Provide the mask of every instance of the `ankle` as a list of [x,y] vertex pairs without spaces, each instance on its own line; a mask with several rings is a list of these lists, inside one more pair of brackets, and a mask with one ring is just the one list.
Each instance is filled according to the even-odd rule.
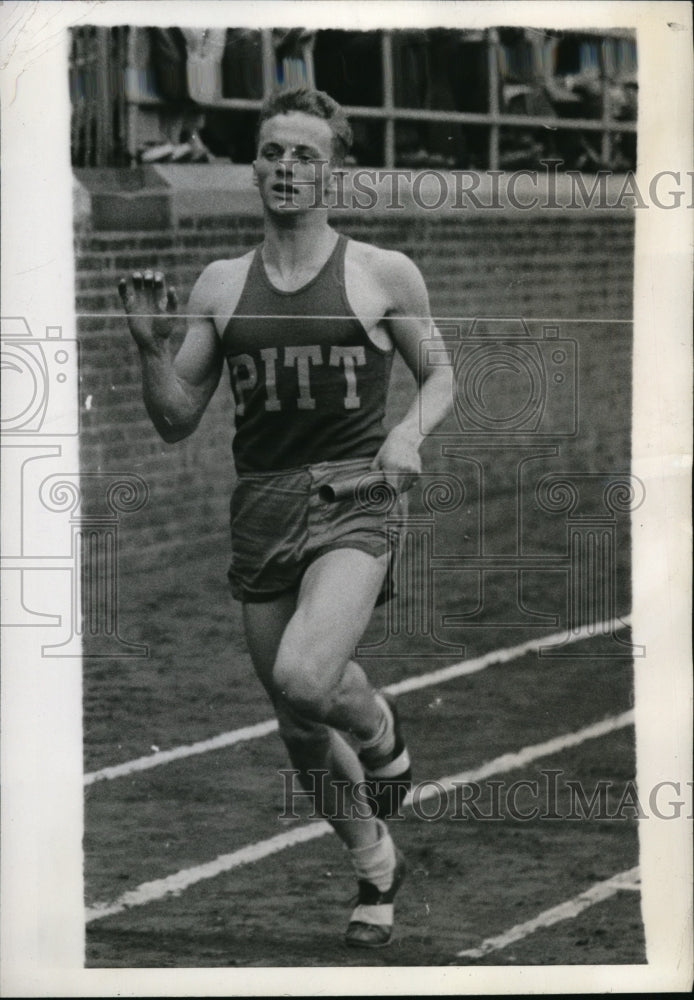
[[366,881],[376,886],[379,891],[384,892],[388,890],[392,882],[396,863],[395,846],[384,822],[377,819],[378,838],[375,843],[365,846],[350,849],[350,856],[357,879]]

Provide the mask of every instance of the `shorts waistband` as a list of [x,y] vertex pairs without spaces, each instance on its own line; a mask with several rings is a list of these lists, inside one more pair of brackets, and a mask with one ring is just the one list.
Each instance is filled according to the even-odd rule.
[[310,474],[316,472],[323,472],[327,470],[336,470],[362,467],[368,469],[373,461],[373,457],[331,461],[327,461],[284,469],[237,473],[237,480],[243,481],[284,477],[293,477],[299,474]]

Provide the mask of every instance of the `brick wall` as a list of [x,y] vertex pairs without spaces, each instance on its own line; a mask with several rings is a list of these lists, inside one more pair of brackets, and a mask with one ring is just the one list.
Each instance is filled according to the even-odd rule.
[[[233,480],[230,443],[232,420],[228,382],[225,378],[194,436],[176,445],[165,445],[152,429],[142,403],[138,356],[125,325],[116,291],[117,278],[137,268],[160,267],[185,299],[199,271],[211,260],[238,255],[261,240],[261,221],[255,217],[182,219],[174,230],[134,233],[81,231],[77,237],[77,301],[81,378],[81,463],[84,472],[135,472],[146,480],[150,494],[146,507],[123,518],[121,569],[164,566],[203,548],[227,545],[228,500]],[[505,316],[603,319],[630,318],[632,310],[633,218],[628,212],[568,212],[510,216],[507,212],[433,216],[341,216],[335,220],[336,228],[357,238],[406,252],[420,266],[429,288],[434,316]]]

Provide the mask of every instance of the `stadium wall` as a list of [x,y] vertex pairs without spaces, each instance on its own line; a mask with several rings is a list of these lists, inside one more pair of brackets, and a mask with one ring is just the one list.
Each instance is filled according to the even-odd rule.
[[[184,442],[167,446],[153,430],[142,403],[139,359],[124,320],[116,290],[118,278],[145,267],[160,268],[185,300],[199,271],[212,260],[239,255],[262,240],[262,223],[257,212],[174,217],[163,229],[96,231],[85,215],[76,231],[76,301],[80,364],[81,467],[83,473],[136,473],[148,484],[148,502],[139,510],[124,515],[119,540],[120,572],[152,567],[165,569],[203,550],[219,550],[221,567],[227,558],[228,503],[233,481],[231,452],[232,408],[227,373],[197,431]],[[634,214],[623,209],[614,211],[534,212],[485,211],[458,213],[338,213],[333,220],[335,227],[355,238],[405,252],[419,265],[427,282],[434,316],[463,318],[507,316],[564,319],[630,319],[632,312]],[[98,503],[99,477],[84,477],[84,511]],[[394,378],[401,381],[409,376],[396,368]]]

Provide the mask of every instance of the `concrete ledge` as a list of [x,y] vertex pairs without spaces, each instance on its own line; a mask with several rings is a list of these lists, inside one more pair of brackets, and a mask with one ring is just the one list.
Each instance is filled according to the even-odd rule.
[[251,166],[226,163],[206,164],[158,164],[152,166],[163,183],[167,185],[170,194],[172,222],[177,223],[180,219],[201,216],[211,217],[218,215],[245,215],[258,217],[262,216],[262,207],[257,189],[253,184]]
[[[545,171],[491,172],[442,170],[431,168],[390,171],[374,168],[351,168],[342,172],[330,207],[333,213],[382,213],[407,215],[433,213],[438,215],[459,216],[474,213],[510,213],[521,217],[537,212],[559,212],[569,214],[631,211],[634,200],[628,189],[629,183],[634,184],[633,176],[622,174],[549,174]],[[199,165],[162,165],[153,167],[170,188],[173,219],[222,215],[261,216],[262,209],[257,189],[253,183],[250,165],[219,164]]]
[[73,171],[80,188],[79,206],[84,214],[88,198],[91,227],[96,230],[162,229],[171,226],[171,197],[165,180],[148,165],[134,168],[80,168]]
[[[567,217],[630,213],[639,198],[647,203],[649,191],[639,192],[632,174],[549,174],[545,171],[492,172],[438,170],[434,168],[391,170],[353,168],[341,172],[330,208],[334,217],[343,215],[438,216],[463,219],[474,215],[509,215],[519,219],[540,213],[559,213]],[[261,218],[262,207],[250,165],[216,164],[154,164],[135,168],[85,169],[73,171],[80,186],[79,210],[84,218],[86,192],[91,205],[91,225],[96,230],[163,229],[178,225],[182,219],[209,218],[228,216]]]

